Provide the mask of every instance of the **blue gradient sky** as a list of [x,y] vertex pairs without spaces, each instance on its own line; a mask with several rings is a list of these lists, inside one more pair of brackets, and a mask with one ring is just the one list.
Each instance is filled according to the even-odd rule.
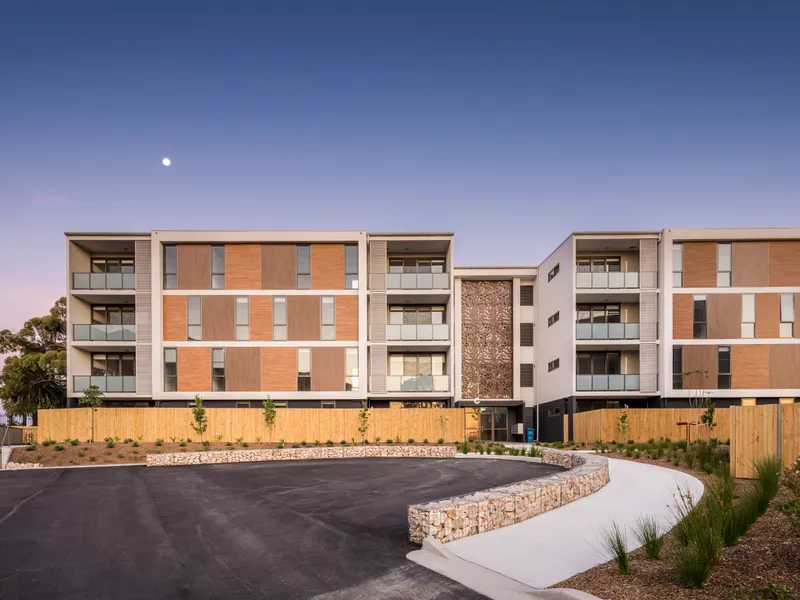
[[[678,1],[372,1],[266,2],[8,0],[0,8],[0,202],[2,206],[0,328],[20,326],[24,318],[45,311],[65,289],[64,231],[211,228],[418,230],[456,231],[457,264],[538,264],[571,230],[703,226],[800,226],[800,2]],[[161,167],[161,156],[172,157],[172,168]]]

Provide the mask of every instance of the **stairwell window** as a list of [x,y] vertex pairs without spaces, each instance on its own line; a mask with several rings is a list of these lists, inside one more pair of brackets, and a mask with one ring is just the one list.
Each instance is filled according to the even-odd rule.
[[311,280],[310,249],[310,245],[297,245],[296,250],[296,265],[297,281],[296,285],[297,289],[311,289]]
[[173,245],[164,246],[164,274],[163,281],[164,289],[177,289],[177,247]]
[[548,363],[548,372],[552,372],[560,367],[560,359],[556,359]]
[[212,348],[212,392],[225,392],[225,348]]
[[173,392],[177,391],[177,350],[174,348],[164,348],[164,392]]
[[552,326],[553,325],[560,320],[560,312],[556,312],[555,314],[551,315],[548,319],[548,327]]
[[235,313],[236,323],[236,339],[240,341],[245,341],[249,340],[250,331],[249,328],[250,325],[249,320],[250,315],[249,296],[244,296],[242,297],[236,297]]
[[731,243],[718,243],[717,250],[718,267],[717,284],[718,287],[731,287]]
[[321,299],[321,340],[336,340],[335,329],[335,296],[323,296]]
[[548,282],[549,282],[558,275],[558,274],[560,270],[560,263],[558,263],[549,271],[548,276]]
[[707,302],[706,295],[703,294],[699,295],[695,295],[693,299],[693,339],[707,339]]
[[212,262],[211,276],[212,289],[225,289],[225,245],[216,245],[211,246]]
[[358,289],[359,284],[358,279],[358,245],[353,244],[345,245],[345,289]]
[[533,293],[534,289],[534,285],[520,285],[520,306],[534,306],[534,295]]
[[527,388],[533,388],[533,377],[534,368],[533,364],[520,364],[520,387]]
[[188,326],[187,337],[188,341],[202,341],[202,323],[201,308],[202,304],[200,296],[187,296],[187,322]]
[[731,350],[730,346],[718,346],[718,389],[731,389]]
[[780,299],[780,317],[781,321],[780,326],[780,338],[790,338],[794,337],[795,319],[795,295],[791,293],[782,293]]
[[307,348],[299,348],[297,355],[297,367],[298,371],[297,376],[297,391],[311,391],[311,350]]
[[683,389],[683,346],[673,346],[672,355],[672,389],[679,390]]
[[520,323],[520,346],[525,347],[532,347],[534,344],[534,327],[533,323]]
[[286,296],[275,296],[273,299],[273,341],[287,341],[287,321],[286,300]]
[[683,287],[683,244],[677,243],[672,245],[672,283],[673,287]]
[[742,294],[742,315],[741,338],[755,338],[755,320],[756,316],[755,307],[755,294]]

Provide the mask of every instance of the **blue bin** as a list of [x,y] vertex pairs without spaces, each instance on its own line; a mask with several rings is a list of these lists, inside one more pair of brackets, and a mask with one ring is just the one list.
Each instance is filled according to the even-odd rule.
[[526,431],[526,443],[534,443],[535,435],[534,436],[535,429],[533,428],[527,428]]

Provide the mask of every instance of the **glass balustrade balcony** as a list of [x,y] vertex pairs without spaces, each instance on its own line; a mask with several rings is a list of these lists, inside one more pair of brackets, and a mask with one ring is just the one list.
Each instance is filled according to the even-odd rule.
[[134,393],[136,390],[136,376],[79,376],[77,375],[73,377],[73,387],[75,392],[82,392],[91,385],[96,385],[103,393]]
[[132,324],[120,325],[110,325],[94,324],[90,325],[76,324],[73,327],[73,341],[136,341],[136,326]]
[[449,392],[449,376],[445,375],[437,376],[387,376],[387,392]]
[[430,289],[435,290],[445,290],[450,288],[450,278],[449,273],[389,273],[387,276],[387,289],[393,290],[395,289],[412,290],[419,289],[426,290]]
[[72,288],[75,290],[135,290],[135,273],[72,273]]
[[576,375],[576,391],[637,391],[640,389],[639,374],[612,374],[608,375]]
[[639,272],[580,272],[576,274],[576,288],[581,289],[635,289],[639,288]]
[[449,340],[449,324],[443,324],[405,325],[389,324],[386,329],[387,333],[387,339],[390,341],[445,341]]
[[640,330],[639,323],[576,323],[576,340],[638,340],[640,336]]

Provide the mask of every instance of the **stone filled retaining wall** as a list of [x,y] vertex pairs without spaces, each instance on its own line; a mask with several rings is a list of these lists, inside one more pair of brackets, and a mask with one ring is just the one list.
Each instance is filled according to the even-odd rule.
[[408,513],[410,541],[421,545],[424,538],[431,536],[443,543],[521,522],[589,495],[599,490],[609,482],[608,459],[592,454],[581,454],[544,448],[541,463],[565,467],[564,472],[486,490],[427,503],[409,506]]
[[454,458],[456,454],[456,446],[361,446],[319,447],[214,451],[159,454],[147,454],[146,459],[147,466],[167,466],[209,464],[219,464],[287,460],[303,460],[357,458]]

